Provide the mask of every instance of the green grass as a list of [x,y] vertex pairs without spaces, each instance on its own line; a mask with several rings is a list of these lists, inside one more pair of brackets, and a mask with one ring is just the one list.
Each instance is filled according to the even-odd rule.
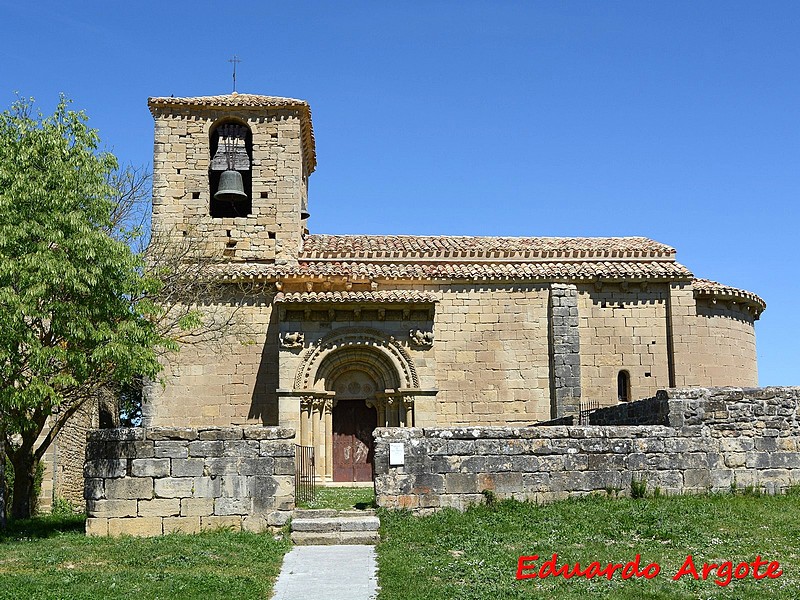
[[[509,501],[474,507],[463,514],[448,509],[427,517],[413,517],[409,513],[381,511],[382,541],[378,548],[380,600],[582,598],[657,599],[754,598],[800,599],[800,495],[758,496],[739,494],[638,499],[610,499],[597,496],[540,506]],[[583,568],[592,561],[625,563],[641,553],[642,565],[653,561],[661,566],[661,573],[653,580],[637,579],[621,580],[619,573],[612,579],[556,578],[515,580],[518,556],[540,554],[540,562],[549,558],[558,552],[559,564],[580,562]],[[779,560],[784,574],[776,580],[735,579],[726,587],[685,577],[676,582],[670,580],[690,553],[700,569],[704,561],[753,561],[759,553],[765,561]]]
[[289,549],[289,543],[266,534],[236,533],[226,531],[210,532],[193,536],[175,534],[157,538],[86,538],[83,533],[83,517],[61,515],[11,523],[8,530],[0,533],[0,599],[110,599],[115,598],[160,599],[269,598],[285,552]]
[[375,499],[374,488],[370,487],[320,487],[316,487],[316,496],[314,500],[310,502],[299,502],[297,507],[311,509],[328,509],[345,510],[373,508]]

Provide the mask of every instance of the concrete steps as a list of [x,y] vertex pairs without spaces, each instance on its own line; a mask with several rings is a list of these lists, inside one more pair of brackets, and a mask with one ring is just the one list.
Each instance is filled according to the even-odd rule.
[[291,526],[291,534],[292,542],[297,545],[375,545],[379,540],[379,520],[374,510],[362,510],[340,511],[324,509],[320,510],[299,510],[294,510]]

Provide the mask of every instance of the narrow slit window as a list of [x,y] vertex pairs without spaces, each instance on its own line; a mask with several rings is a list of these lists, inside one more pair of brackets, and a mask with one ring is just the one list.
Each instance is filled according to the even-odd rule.
[[621,370],[618,374],[617,380],[618,396],[618,402],[630,402],[630,373],[626,370]]

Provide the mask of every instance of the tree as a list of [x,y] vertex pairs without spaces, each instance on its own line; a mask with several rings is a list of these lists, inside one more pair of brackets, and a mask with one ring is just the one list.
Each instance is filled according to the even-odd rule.
[[[132,381],[137,376],[155,377],[160,369],[158,352],[175,346],[155,326],[160,312],[150,299],[159,293],[160,283],[145,273],[142,258],[132,251],[118,217],[120,190],[113,185],[119,171],[115,157],[99,150],[99,135],[87,126],[86,114],[70,110],[63,96],[52,115],[33,114],[33,100],[19,100],[0,116],[0,435],[14,471],[12,517],[30,517],[36,466],[66,421],[103,387]],[[39,439],[50,418],[48,433]]]

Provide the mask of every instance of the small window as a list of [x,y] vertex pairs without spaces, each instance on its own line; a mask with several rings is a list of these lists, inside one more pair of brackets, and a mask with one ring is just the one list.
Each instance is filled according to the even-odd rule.
[[618,394],[618,402],[626,402],[630,401],[630,373],[626,370],[621,370],[618,374],[617,380]]

